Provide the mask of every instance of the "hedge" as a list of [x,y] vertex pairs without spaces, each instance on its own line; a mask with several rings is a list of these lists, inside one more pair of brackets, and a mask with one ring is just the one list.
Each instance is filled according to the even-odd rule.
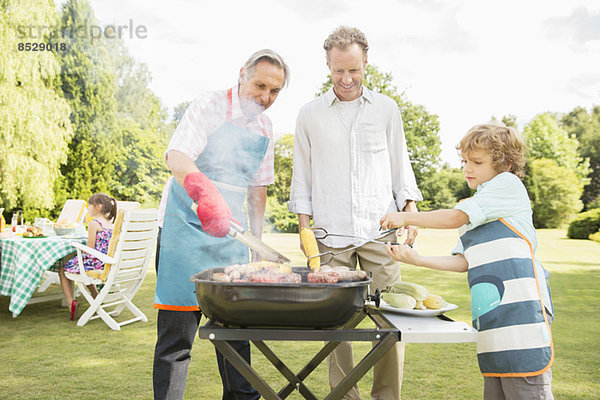
[[578,214],[570,224],[567,232],[567,236],[572,239],[588,239],[590,235],[599,231],[600,227],[600,208],[597,208]]

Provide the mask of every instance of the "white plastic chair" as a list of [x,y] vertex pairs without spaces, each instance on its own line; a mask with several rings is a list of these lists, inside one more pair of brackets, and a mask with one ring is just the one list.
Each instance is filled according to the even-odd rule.
[[136,211],[141,209],[141,205],[139,202],[133,201],[117,201],[117,210],[132,211]]
[[[77,249],[77,254],[80,273],[65,273],[67,278],[77,283],[82,294],[90,305],[78,320],[77,325],[82,326],[92,319],[101,318],[112,330],[120,330],[121,326],[140,320],[146,322],[148,318],[131,301],[141,286],[152,257],[158,229],[158,213],[156,209],[135,211],[119,211],[118,215],[113,228],[113,235],[109,244],[108,255],[79,243],[72,243]],[[105,263],[104,271],[84,271],[82,252],[87,252]],[[126,308],[134,314],[134,318],[119,323],[113,318],[119,315]],[[95,300],[86,286],[92,284],[104,284]]]
[[87,204],[85,200],[68,199],[65,203],[62,209],[57,221],[69,221],[72,223],[82,224],[85,220],[87,215]]

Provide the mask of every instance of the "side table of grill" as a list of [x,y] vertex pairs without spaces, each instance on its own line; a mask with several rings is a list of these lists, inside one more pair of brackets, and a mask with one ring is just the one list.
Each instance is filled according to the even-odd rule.
[[[341,341],[368,341],[377,343],[342,381],[326,396],[324,400],[339,400],[367,373],[398,340],[407,343],[449,343],[476,342],[477,332],[472,327],[463,322],[456,322],[442,315],[437,317],[419,317],[400,315],[379,310],[371,306],[365,306],[346,323],[338,329],[299,329],[277,328],[241,328],[225,327],[210,319],[204,326],[199,328],[199,337],[210,341],[266,400],[286,399],[295,389],[307,400],[317,400],[316,396],[303,382],[327,357]],[[227,342],[232,340],[250,340],[289,382],[277,394],[259,375]],[[277,341],[325,341],[325,345],[297,374],[293,373],[266,344],[266,340]],[[356,327],[367,317],[374,322],[375,328],[360,329]]]

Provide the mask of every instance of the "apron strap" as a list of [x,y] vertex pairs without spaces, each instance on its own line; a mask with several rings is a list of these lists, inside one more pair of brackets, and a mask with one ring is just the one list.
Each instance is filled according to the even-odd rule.
[[[229,88],[227,92],[227,122],[232,122],[232,88]],[[262,116],[259,116],[259,119],[261,127],[263,131],[263,135],[268,138],[268,136]]]
[[227,92],[227,121],[230,122],[232,121],[232,88],[229,88]]

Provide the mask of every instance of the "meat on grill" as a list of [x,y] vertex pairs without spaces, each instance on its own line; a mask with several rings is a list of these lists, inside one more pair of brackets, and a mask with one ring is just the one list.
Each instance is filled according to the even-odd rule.
[[317,272],[312,272],[308,274],[307,278],[307,282],[312,283],[325,283],[330,284],[338,282],[340,277],[338,273],[333,271],[321,271]]
[[212,279],[213,281],[222,282],[230,282],[231,280],[231,279],[229,275],[225,273],[215,273],[212,275]]
[[260,283],[301,283],[302,280],[300,275],[295,273],[289,273],[267,272],[257,272],[248,274],[249,282]]
[[359,270],[353,269],[355,270],[341,271],[336,271],[339,275],[340,276],[339,280],[342,281],[361,281],[365,279],[366,279],[367,275],[365,271]]
[[[296,273],[292,273],[290,265],[262,261],[246,264],[237,264],[226,267],[223,273],[213,273],[212,280],[218,282],[225,282],[242,283],[246,282],[263,283],[302,283],[302,276]],[[346,281],[361,281],[366,279],[367,275],[364,271],[345,267],[332,267],[325,265],[317,272],[312,272],[307,275],[307,283],[324,283],[329,284]]]
[[364,271],[356,269],[351,269],[347,267],[343,266],[335,267],[326,266],[322,266],[319,272],[336,272],[339,276],[339,281],[361,281],[366,279],[367,273]]

